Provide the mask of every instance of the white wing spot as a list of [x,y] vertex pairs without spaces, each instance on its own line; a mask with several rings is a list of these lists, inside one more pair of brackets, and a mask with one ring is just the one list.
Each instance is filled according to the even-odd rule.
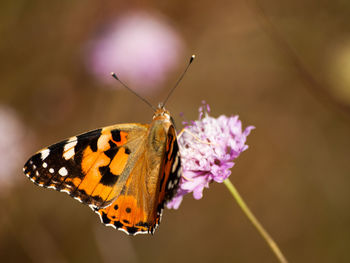
[[168,185],[168,189],[172,189],[173,187],[174,186],[172,181],[169,181]]
[[47,163],[45,162],[43,162],[42,166],[43,168],[47,168]]
[[175,172],[178,165],[179,159],[178,155],[177,157],[176,155],[174,162],[172,166],[172,173],[174,173]]
[[57,172],[62,176],[66,176],[68,173],[67,169],[64,167],[60,168],[61,169]]
[[97,143],[97,148],[101,150],[105,150],[109,149],[105,147],[109,147],[109,146],[108,142],[110,138],[109,136],[101,135],[98,140]]
[[82,202],[82,200],[78,197],[74,197],[74,199],[79,200],[77,201]]
[[98,207],[97,206],[92,204],[90,204],[89,207],[94,211],[96,210],[94,209]]
[[44,160],[47,158],[50,153],[50,150],[48,149],[44,149],[46,150],[41,151],[41,159]]
[[49,171],[52,175],[54,173],[54,169],[52,168],[50,168]]
[[182,168],[178,169],[177,176],[177,178],[181,178],[182,174],[182,169],[180,169]]
[[75,147],[78,141],[76,136],[72,137],[71,137],[65,145],[64,147],[64,151],[63,156],[65,160],[67,160],[73,157],[75,153],[74,147]]

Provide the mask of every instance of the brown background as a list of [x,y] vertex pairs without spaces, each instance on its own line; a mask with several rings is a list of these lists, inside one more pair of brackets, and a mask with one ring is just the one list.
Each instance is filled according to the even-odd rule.
[[[349,176],[350,166],[350,109],[349,88],[350,63],[346,64],[346,55],[350,59],[350,3],[344,0],[330,1],[251,1],[229,0],[207,1],[79,1],[7,0],[0,3],[0,84],[0,103],[15,109],[33,139],[22,143],[29,144],[26,155],[54,142],[89,129],[120,122],[150,122],[152,113],[144,104],[126,90],[105,89],[86,69],[82,50],[86,42],[106,21],[134,9],[162,13],[185,40],[186,48],[178,68],[161,90],[146,96],[154,105],[161,101],[182,70],[189,56],[194,53],[198,56],[185,78],[170,100],[167,106],[181,127],[180,112],[185,112],[187,120],[196,118],[199,105],[204,98],[211,106],[213,116],[239,114],[245,126],[255,124],[256,128],[248,138],[249,149],[240,156],[230,177],[254,212],[277,242],[290,262],[349,262],[350,234]],[[223,185],[212,184],[199,202],[188,196],[178,210],[165,211],[162,223],[154,236],[128,237],[123,233],[102,225],[91,210],[63,194],[34,186],[21,172],[26,157],[18,163],[18,168],[11,176],[16,183],[0,195],[0,259],[4,262],[277,262],[270,250],[242,213]]]

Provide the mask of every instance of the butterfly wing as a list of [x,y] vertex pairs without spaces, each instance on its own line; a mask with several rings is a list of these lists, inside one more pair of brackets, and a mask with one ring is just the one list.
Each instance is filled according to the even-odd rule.
[[[177,189],[181,173],[181,168],[178,144],[176,138],[176,133],[172,124],[168,129],[164,137],[158,136],[156,141],[153,140],[151,131],[147,141],[144,145],[142,151],[131,172],[121,193],[110,206],[99,209],[94,209],[100,216],[102,222],[107,225],[111,226],[132,235],[143,233],[153,233],[160,222],[161,214],[165,203],[172,198]],[[149,143],[155,145],[150,147]]]
[[37,185],[57,190],[68,194],[78,200],[93,207],[104,207],[109,205],[120,193],[128,178],[129,173],[133,165],[133,161],[137,156],[145,140],[149,126],[138,124],[121,124],[91,131],[68,139],[48,147],[40,151],[29,159],[23,169],[25,174]]
[[[170,126],[169,131],[167,135],[167,140],[166,149],[164,157],[161,168],[160,177],[159,193],[158,202],[158,212],[161,214],[164,205],[174,197],[177,191],[181,176],[182,176],[181,161],[179,148],[177,140],[176,132],[173,126]],[[160,218],[159,216],[158,223],[159,223]]]

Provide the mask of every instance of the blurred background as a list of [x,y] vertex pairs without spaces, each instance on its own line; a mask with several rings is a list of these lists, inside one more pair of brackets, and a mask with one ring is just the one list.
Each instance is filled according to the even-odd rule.
[[350,2],[345,0],[327,1],[253,1],[249,0],[187,1],[75,1],[13,0],[0,2],[0,84],[0,205],[0,259],[4,262],[277,262],[270,250],[237,206],[224,185],[215,183],[205,190],[203,199],[196,201],[188,195],[178,210],[165,210],[161,224],[154,236],[139,235],[134,238],[101,224],[99,218],[87,207],[61,193],[36,187],[22,174],[22,166],[31,155],[39,149],[73,135],[102,126],[126,122],[149,123],[152,117],[151,109],[110,77],[109,72],[115,71],[123,81],[155,105],[164,98],[179,76],[193,53],[197,56],[189,71],[167,104],[180,130],[182,119],[179,113],[184,113],[187,120],[197,119],[200,102],[205,99],[211,106],[213,116],[239,114],[244,126],[257,126],[246,141],[250,148],[239,157],[230,177],[250,207],[279,245],[290,262],[350,262],[350,177],[350,20]]

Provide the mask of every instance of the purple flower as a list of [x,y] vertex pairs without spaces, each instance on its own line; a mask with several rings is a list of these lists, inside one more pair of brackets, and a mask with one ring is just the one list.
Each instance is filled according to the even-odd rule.
[[210,110],[209,106],[204,104],[199,110],[199,120],[193,121],[185,126],[185,130],[178,140],[180,149],[183,173],[177,194],[167,205],[168,208],[178,209],[184,195],[192,192],[195,199],[201,199],[203,195],[203,189],[209,187],[209,183],[213,181],[221,183],[228,178],[231,173],[230,169],[234,166],[234,160],[244,151],[249,147],[245,144],[246,139],[250,132],[255,127],[249,126],[242,131],[242,125],[237,115],[229,117],[222,115],[217,118],[210,117],[208,113]]
[[166,78],[167,74],[173,70],[176,66],[184,45],[182,39],[173,27],[170,26],[162,16],[157,15],[144,12],[130,12],[119,18],[113,23],[97,38],[90,43],[91,53],[89,60],[88,65],[96,76],[105,83],[110,84],[114,87],[118,86],[110,75],[110,72],[115,72],[122,81],[128,84],[131,88],[140,92],[148,92],[160,87]]
[[0,105],[0,176],[0,196],[6,193],[10,188],[16,182],[17,178],[16,174],[21,168],[23,160],[28,151],[29,142],[32,142],[31,134],[19,118],[16,112],[11,108],[7,106]]

